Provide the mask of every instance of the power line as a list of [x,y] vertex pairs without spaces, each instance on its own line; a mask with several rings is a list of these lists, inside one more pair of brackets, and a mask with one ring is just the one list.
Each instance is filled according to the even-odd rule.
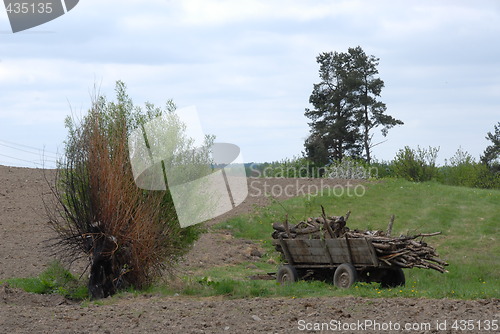
[[[0,139],[0,145],[7,148],[21,152],[38,155],[40,158],[40,160],[30,160],[19,158],[15,156],[3,154],[0,154],[0,156],[37,166],[41,166],[44,168],[48,167],[50,168],[54,168],[53,166],[57,165],[57,159],[58,161],[57,153],[51,152],[44,149],[40,149],[36,147],[31,146],[12,142]],[[7,162],[11,163],[15,164],[15,162]],[[48,156],[47,153],[51,153]],[[47,164],[50,165],[52,166],[47,166]]]
[[27,163],[38,165],[45,166],[45,162],[50,162],[56,164],[56,162],[51,160],[45,160],[43,161],[44,163],[40,163],[33,161],[22,159],[18,158],[3,154],[0,154],[0,156],[6,157],[12,159],[13,159],[24,162],[29,162]]
[[[22,147],[33,150],[49,153],[57,157],[58,153],[47,151],[44,149],[39,149],[39,148],[27,145],[15,143],[10,141],[5,141],[7,140],[0,139],[0,142],[6,143],[12,145]],[[2,145],[7,146],[9,145],[2,144]],[[17,149],[16,147],[15,149]]]
[[32,154],[40,155],[40,154],[44,157],[52,158],[53,159],[57,159],[57,156],[50,155],[46,155],[45,153],[46,152],[41,150],[36,152],[31,151],[19,148],[17,148],[13,146],[1,143],[4,141],[0,141],[0,145],[6,147],[20,151]]

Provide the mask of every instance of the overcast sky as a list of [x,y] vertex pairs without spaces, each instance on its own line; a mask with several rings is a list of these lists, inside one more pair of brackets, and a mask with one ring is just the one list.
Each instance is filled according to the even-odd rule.
[[[224,0],[152,0],[146,1],[82,0],[72,11],[48,23],[23,32],[12,34],[4,6],[0,11],[0,164],[32,167],[42,159],[39,149],[45,152],[46,166],[52,167],[55,153],[62,154],[66,135],[63,118],[72,112],[79,116],[88,110],[94,83],[109,99],[113,98],[115,80],[124,81],[134,102],[139,105],[148,101],[162,106],[171,97],[179,107],[196,106],[205,132],[216,135],[218,141],[240,145],[245,162],[273,161],[301,154],[309,129],[304,113],[314,83],[319,81],[316,57],[320,52],[333,51],[345,52],[350,47],[361,46],[366,53],[380,58],[379,73],[385,84],[381,99],[387,106],[387,112],[406,123],[389,131],[388,141],[374,148],[375,158],[389,161],[404,145],[440,147],[440,162],[452,156],[460,146],[477,158],[488,144],[484,137],[500,119],[500,1],[406,1]],[[379,133],[374,140],[383,139]]]

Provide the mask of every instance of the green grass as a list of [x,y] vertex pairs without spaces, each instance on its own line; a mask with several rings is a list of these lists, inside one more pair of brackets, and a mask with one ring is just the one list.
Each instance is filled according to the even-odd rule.
[[[210,296],[223,296],[227,298],[278,297],[298,298],[302,297],[355,296],[374,298],[387,297],[479,299],[484,298],[500,298],[500,244],[497,239],[500,231],[500,191],[448,186],[433,182],[425,183],[414,183],[402,180],[390,179],[366,184],[366,193],[361,197],[347,196],[337,197],[328,195],[306,198],[294,198],[262,208],[257,208],[256,214],[240,216],[219,224],[215,228],[229,230],[238,238],[251,239],[261,244],[266,251],[259,262],[224,265],[196,271],[193,276],[183,277],[180,286],[174,288],[162,283],[155,284],[142,291],[131,290],[122,292],[116,296],[149,294],[166,295],[176,294],[199,297]],[[449,273],[442,274],[433,270],[417,269],[405,269],[406,287],[383,289],[377,284],[358,283],[346,290],[339,289],[327,282],[315,281],[302,281],[286,286],[278,285],[275,280],[250,280],[249,276],[276,271],[280,261],[280,256],[271,244],[272,222],[283,221],[286,213],[292,223],[310,216],[320,216],[320,205],[324,206],[328,215],[344,215],[348,210],[352,211],[347,225],[352,229],[380,229],[385,230],[392,214],[396,216],[392,235],[424,233],[441,231],[442,235],[426,238],[427,242],[436,248],[441,258],[450,263]],[[57,293],[77,299],[87,299],[86,287],[58,264],[52,264],[45,272],[35,278],[10,279],[5,282],[35,293]]]
[[87,288],[83,283],[79,281],[58,262],[54,262],[49,264],[48,268],[37,277],[19,278],[12,278],[1,281],[0,284],[8,283],[11,286],[15,288],[19,288],[31,293],[44,294],[52,294],[54,293],[62,295],[70,299],[81,300],[88,297]]
[[272,221],[283,221],[287,212],[291,221],[297,221],[309,216],[319,216],[321,204],[329,215],[340,215],[352,210],[348,224],[350,228],[385,230],[391,214],[396,214],[392,235],[442,231],[442,235],[426,238],[427,242],[436,248],[441,257],[450,263],[449,273],[442,274],[433,270],[417,269],[405,270],[407,285],[400,289],[380,289],[377,284],[359,284],[346,291],[340,290],[327,283],[317,282],[301,282],[295,287],[279,287],[272,281],[250,281],[244,276],[250,276],[252,271],[242,266],[213,268],[205,273],[205,277],[210,277],[210,283],[201,281],[200,294],[218,294],[239,297],[252,296],[254,290],[265,296],[281,296],[290,294],[298,297],[320,295],[331,296],[352,295],[368,297],[419,297],[472,299],[500,297],[500,244],[497,239],[500,228],[500,191],[448,186],[433,182],[419,183],[391,179],[366,185],[366,193],[363,197],[346,196],[326,196],[306,198],[295,198],[260,209],[257,214],[237,217],[218,225],[219,229],[228,229],[237,237],[256,240],[261,243],[267,252],[255,272],[276,271],[276,266],[265,262],[270,258],[277,259],[278,255],[271,246]]

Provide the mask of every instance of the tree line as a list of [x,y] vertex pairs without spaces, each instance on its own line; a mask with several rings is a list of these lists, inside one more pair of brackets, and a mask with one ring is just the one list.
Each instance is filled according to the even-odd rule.
[[[373,143],[375,129],[379,129],[384,138],[390,129],[405,123],[388,114],[386,104],[379,99],[385,82],[379,77],[378,65],[380,59],[372,55],[367,55],[361,47],[357,46],[344,52],[333,51],[320,53],[316,58],[319,68],[319,82],[314,84],[309,100],[312,108],[305,108],[305,116],[310,119],[310,133],[305,142],[305,159],[317,167],[341,165],[343,160],[360,161],[367,165],[373,165],[372,148],[381,143]],[[477,174],[476,182],[468,179],[467,184],[482,187],[488,187],[499,184],[500,174],[500,121],[492,132],[488,132],[486,138],[491,144],[487,147],[477,163],[467,152],[459,151],[450,161],[451,167],[469,168],[467,174]],[[394,169],[391,174],[415,180],[423,180],[432,179],[435,175],[435,160],[438,149],[434,148],[425,149],[405,147],[399,151],[391,165]],[[284,165],[302,164],[305,161],[295,160]]]

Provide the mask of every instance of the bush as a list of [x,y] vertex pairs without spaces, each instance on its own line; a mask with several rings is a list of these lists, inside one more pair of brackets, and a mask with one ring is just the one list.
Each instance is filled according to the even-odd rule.
[[[89,112],[79,124],[68,118],[66,123],[69,133],[65,149],[65,160],[60,162],[57,182],[53,189],[58,202],[56,208],[48,211],[52,225],[60,237],[55,246],[60,246],[60,255],[73,258],[86,254],[90,260],[89,294],[93,298],[103,298],[129,287],[140,288],[144,287],[171,265],[197,237],[199,229],[195,227],[180,228],[172,199],[168,191],[147,191],[137,187],[132,172],[128,148],[128,134],[149,120],[164,115],[175,120],[175,106],[170,100],[165,111],[147,103],[145,111],[133,105],[122,82],[117,82],[117,102],[108,102],[102,96],[95,99]],[[192,141],[186,139],[178,143],[188,155]],[[183,127],[174,122],[179,134],[183,134]]]
[[486,164],[476,162],[474,158],[467,152],[459,148],[453,157],[449,161],[446,161],[445,165],[439,169],[438,181],[444,184],[458,186],[482,188],[498,188],[500,184],[498,175],[493,174]]
[[478,166],[475,162],[472,156],[468,153],[459,148],[455,154],[450,160],[445,162],[445,166],[440,169],[439,181],[444,184],[460,186],[474,187],[477,180],[477,170],[476,172]]
[[490,168],[486,165],[481,163],[476,163],[476,171],[477,175],[476,180],[474,186],[479,188],[492,189],[500,189],[500,172],[495,172]]
[[378,177],[378,168],[375,166],[371,166],[361,159],[355,159],[347,157],[340,162],[333,162],[325,166],[318,166],[307,158],[303,157],[295,157],[293,158],[269,163],[255,164],[250,165],[247,169],[247,175],[254,177],[296,178],[332,178],[355,179],[366,179],[374,177]]
[[324,177],[329,178],[354,179],[364,179],[375,178],[379,177],[378,171],[378,167],[374,165],[369,165],[363,160],[346,157],[340,161],[333,162],[326,166],[325,169]]
[[436,177],[439,169],[436,166],[436,160],[439,149],[430,147],[426,149],[418,147],[415,151],[406,145],[404,148],[398,151],[395,158],[392,163],[393,170],[396,177],[400,177],[410,181],[417,182],[429,181]]
[[378,161],[374,160],[370,163],[369,167],[372,172],[371,171],[371,175],[372,177],[381,178],[394,177],[396,176],[394,170],[392,162],[382,161]]

